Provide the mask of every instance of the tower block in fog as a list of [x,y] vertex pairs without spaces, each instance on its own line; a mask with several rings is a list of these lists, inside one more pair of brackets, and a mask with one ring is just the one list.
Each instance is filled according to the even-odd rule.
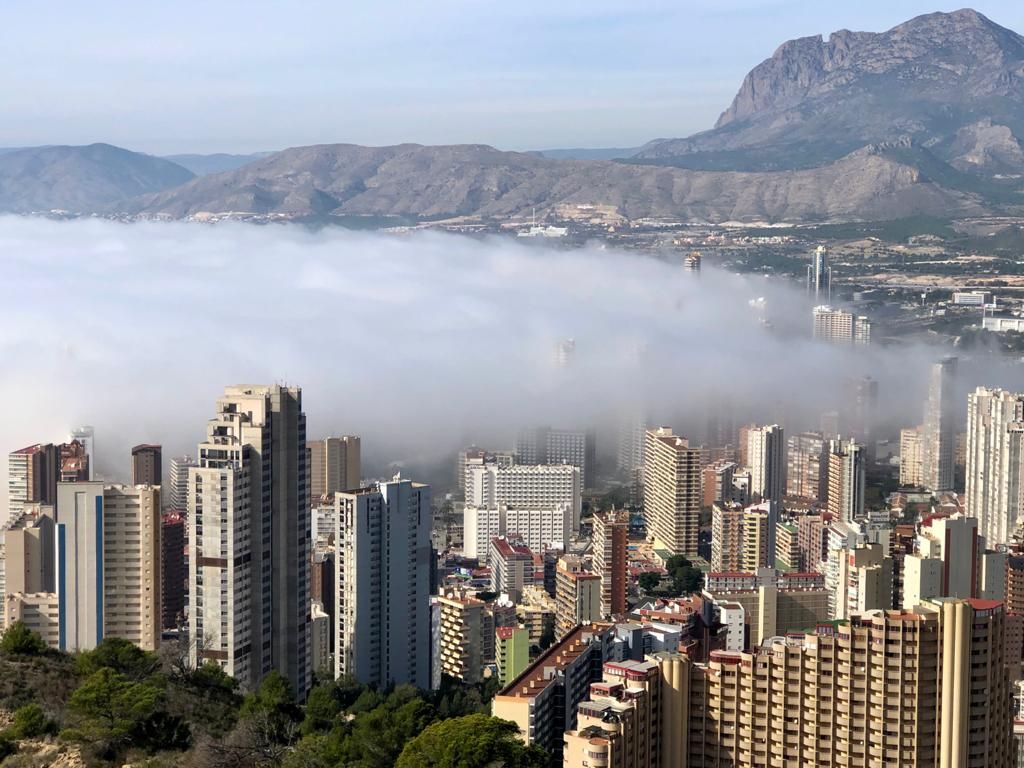
[[305,415],[302,410],[301,389],[275,386],[229,386],[217,404],[216,415],[208,423],[206,441],[198,445],[198,466],[190,469],[188,501],[189,571],[190,597],[189,636],[194,641],[190,653],[193,663],[216,662],[248,689],[255,688],[266,674],[275,669],[290,681],[297,698],[303,701],[311,683],[309,572],[310,526]]
[[954,467],[956,407],[954,390],[957,365],[957,357],[948,357],[931,365],[928,395],[925,406],[922,430],[922,469],[924,485],[932,491],[952,490],[954,483]]
[[676,555],[698,557],[698,545],[701,503],[702,503],[700,449],[690,447],[687,439],[674,435],[670,428],[663,427],[646,432],[644,479],[644,510],[649,536],[653,536],[656,543]]
[[978,519],[979,530],[990,547],[1009,542],[1024,511],[1024,394],[1015,394],[998,389],[980,387],[968,395],[968,417],[966,473],[966,513]]
[[308,443],[310,454],[310,495],[312,499],[318,499],[323,496],[359,487],[361,472],[361,441],[359,437],[347,435],[339,437],[330,437]]
[[832,270],[830,265],[826,248],[822,246],[818,246],[811,258],[811,262],[807,268],[806,290],[808,295],[815,304],[827,304],[831,302],[832,296]]

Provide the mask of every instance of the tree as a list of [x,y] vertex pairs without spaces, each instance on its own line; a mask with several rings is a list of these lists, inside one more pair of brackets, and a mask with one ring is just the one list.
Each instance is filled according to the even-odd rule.
[[544,617],[542,625],[542,632],[539,641],[539,646],[542,651],[546,650],[555,642],[555,622],[553,616],[548,615]]
[[38,704],[31,703],[18,708],[13,714],[11,724],[4,731],[1,738],[6,738],[17,740],[34,738],[55,732],[55,725]]
[[81,653],[76,659],[76,668],[80,675],[87,677],[102,668],[109,668],[134,681],[143,681],[158,672],[161,666],[160,659],[154,654],[144,651],[130,641],[119,638],[105,638],[95,649]]
[[506,768],[546,768],[551,758],[545,751],[535,746],[526,747],[518,738],[519,729],[514,723],[482,714],[475,714],[463,717],[440,721],[431,725],[406,744],[396,764],[396,768],[477,768],[481,766],[500,765]]
[[271,743],[290,744],[295,740],[298,730],[297,724],[301,718],[301,712],[295,701],[290,682],[275,669],[265,677],[256,691],[245,698],[240,711],[241,719],[250,721],[250,727],[260,731],[257,735],[259,740]]
[[15,621],[7,629],[0,640],[0,653],[7,655],[39,656],[45,653],[47,649],[47,645],[41,636],[30,629],[27,625],[20,621]]
[[675,596],[691,594],[699,590],[703,580],[703,573],[697,568],[693,567],[691,561],[681,554],[669,558],[666,562],[666,569],[672,581],[672,595]]
[[645,572],[640,575],[638,581],[641,588],[646,592],[651,592],[655,590],[659,587],[661,580],[660,574],[649,572]]
[[69,699],[68,707],[73,717],[72,727],[63,733],[64,738],[93,746],[100,755],[109,756],[128,743],[133,732],[157,711],[161,696],[161,690],[148,682],[134,682],[110,668],[101,668],[85,680]]

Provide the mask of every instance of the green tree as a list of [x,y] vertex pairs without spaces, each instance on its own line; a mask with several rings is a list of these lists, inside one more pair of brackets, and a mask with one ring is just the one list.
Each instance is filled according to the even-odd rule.
[[300,727],[300,733],[305,736],[313,733],[330,730],[338,716],[343,711],[334,684],[324,684],[316,687],[311,691],[305,706],[303,721]]
[[553,616],[548,615],[544,617],[542,625],[542,632],[539,639],[539,646],[542,651],[547,649],[555,642],[555,622]]
[[537,746],[526,747],[518,738],[518,728],[514,723],[482,714],[468,716],[440,721],[431,725],[406,744],[396,764],[396,768],[477,768],[481,766],[500,765],[504,768],[547,768],[551,757]]
[[158,672],[161,666],[159,658],[154,654],[144,651],[130,641],[119,638],[106,638],[95,649],[81,653],[76,660],[76,669],[81,676],[88,677],[103,668],[109,668],[134,681],[143,681]]
[[672,581],[672,594],[675,596],[691,594],[699,590],[703,581],[703,573],[697,568],[693,567],[692,563],[685,556],[677,555],[669,558],[666,562],[666,569]]
[[0,653],[7,655],[13,655],[36,656],[44,654],[47,650],[46,644],[42,637],[20,621],[15,621],[7,629],[0,640]]
[[256,691],[245,698],[240,709],[241,719],[250,721],[250,726],[259,729],[261,737],[271,743],[288,744],[294,741],[298,731],[296,724],[301,720],[301,712],[295,701],[290,682],[275,669],[265,677]]
[[435,711],[416,689],[410,686],[399,686],[376,708],[357,715],[347,736],[341,743],[342,750],[340,764],[350,768],[374,768],[393,765],[408,741],[417,735],[435,719]]
[[31,703],[18,708],[13,714],[11,725],[3,732],[2,736],[15,740],[34,738],[55,732],[55,725],[38,704]]
[[661,581],[661,577],[659,574],[651,572],[645,572],[640,575],[638,581],[641,588],[646,592],[651,592],[655,590],[659,587]]
[[129,743],[131,735],[139,726],[156,712],[161,698],[161,690],[148,682],[134,682],[110,668],[101,668],[85,680],[69,699],[68,708],[73,717],[72,726],[62,734],[64,738],[92,746],[100,755],[110,756]]

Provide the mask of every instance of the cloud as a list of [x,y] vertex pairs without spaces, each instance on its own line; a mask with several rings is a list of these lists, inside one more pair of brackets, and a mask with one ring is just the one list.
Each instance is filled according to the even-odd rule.
[[[112,479],[127,479],[131,444],[162,442],[168,455],[194,451],[224,384],[284,381],[302,386],[310,436],[362,433],[371,471],[395,460],[426,468],[473,439],[504,447],[520,425],[609,426],[627,415],[646,413],[700,439],[709,414],[727,402],[736,419],[781,420],[789,432],[815,425],[822,410],[847,406],[845,380],[868,373],[879,379],[890,431],[919,422],[926,366],[940,351],[915,348],[854,350],[817,344],[807,338],[811,313],[801,292],[781,280],[737,276],[707,268],[698,278],[683,271],[677,251],[653,258],[593,246],[570,250],[519,241],[424,233],[403,236],[330,229],[315,232],[296,226],[121,224],[93,220],[70,222],[0,217],[0,396],[7,405],[0,427],[0,452],[35,442],[62,439],[75,424],[95,425],[99,470]],[[568,369],[553,366],[555,343],[575,338],[577,354]],[[748,301],[764,295],[774,331],[762,329]],[[967,365],[974,378],[994,376],[989,366]]]

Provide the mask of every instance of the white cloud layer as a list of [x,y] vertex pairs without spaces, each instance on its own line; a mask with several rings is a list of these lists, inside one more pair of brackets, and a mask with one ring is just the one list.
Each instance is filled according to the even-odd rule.
[[[141,442],[163,442],[166,456],[193,451],[223,385],[279,381],[303,386],[310,436],[362,433],[371,470],[393,460],[424,467],[474,439],[502,447],[520,425],[604,425],[641,410],[699,437],[712,403],[729,398],[738,408],[737,419],[782,420],[790,432],[814,424],[820,411],[842,405],[844,379],[870,373],[881,380],[882,410],[891,429],[918,423],[926,376],[924,366],[937,350],[851,350],[815,344],[807,336],[810,312],[800,292],[779,282],[707,270],[697,278],[681,270],[678,252],[663,260],[600,249],[560,250],[502,239],[479,240],[441,234],[389,235],[331,229],[313,232],[295,226],[69,223],[0,217],[0,397],[6,406],[0,426],[0,452],[64,437],[73,424],[95,425],[100,470],[111,479],[127,479],[129,446]],[[576,340],[576,360],[567,370],[553,367],[554,344],[569,336]],[[760,328],[748,300],[765,295],[775,332]],[[971,379],[995,376],[987,363],[965,366]]]

